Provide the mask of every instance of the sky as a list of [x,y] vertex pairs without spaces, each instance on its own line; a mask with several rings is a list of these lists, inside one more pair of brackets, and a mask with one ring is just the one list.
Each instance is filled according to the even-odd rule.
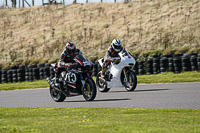
[[[42,5],[42,0],[35,0],[35,6],[38,6]],[[73,0],[65,0],[65,4],[68,5],[73,3]],[[88,0],[89,3],[99,2],[102,0]],[[5,5],[5,0],[0,0],[0,6],[1,6]],[[103,2],[110,3],[114,2],[114,0],[103,0]],[[87,1],[85,0],[77,0],[77,3],[84,3]],[[22,0],[15,0],[17,1],[17,7],[19,7],[19,1],[20,1],[21,4],[20,4],[22,7]],[[11,0],[7,0],[8,2],[8,6],[11,7],[12,5],[11,4]],[[32,5],[32,0],[25,0],[31,5]],[[56,0],[58,3],[64,1],[62,0]],[[120,2],[124,0],[122,0],[117,0],[117,2]],[[44,0],[44,2],[48,2],[48,0]],[[25,3],[25,7],[28,7],[27,3],[26,5]]]

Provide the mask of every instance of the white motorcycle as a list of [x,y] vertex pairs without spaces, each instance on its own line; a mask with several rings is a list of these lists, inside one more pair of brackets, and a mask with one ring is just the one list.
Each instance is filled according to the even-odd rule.
[[[119,57],[114,57],[112,62],[111,63],[111,64],[107,69],[105,73],[105,77],[103,79],[101,76],[101,70],[98,74],[96,80],[96,85],[99,91],[102,92],[107,92],[111,89],[109,88],[118,87],[126,87],[124,88],[128,91],[134,91],[137,85],[137,78],[135,73],[133,70],[133,68],[136,62],[135,60],[130,53],[125,50],[124,50],[119,53]],[[98,60],[98,61],[101,67],[103,66],[104,58],[102,58]]]

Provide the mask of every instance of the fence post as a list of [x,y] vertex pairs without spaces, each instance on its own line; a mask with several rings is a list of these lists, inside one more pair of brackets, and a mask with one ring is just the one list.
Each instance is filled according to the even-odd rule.
[[19,2],[19,9],[20,7],[20,0],[19,0],[18,4]]
[[5,0],[5,5],[7,8],[7,0]]
[[34,6],[34,0],[32,0],[32,6]]
[[44,0],[42,0],[42,4],[44,7]]
[[24,9],[24,0],[22,0],[22,6]]
[[63,0],[63,4],[65,5],[65,0]]

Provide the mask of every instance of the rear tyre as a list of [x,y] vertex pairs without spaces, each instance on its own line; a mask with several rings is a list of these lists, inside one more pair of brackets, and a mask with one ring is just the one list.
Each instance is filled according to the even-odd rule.
[[57,90],[50,86],[50,94],[52,98],[55,102],[63,102],[64,101],[66,97],[62,92]]
[[85,83],[85,87],[83,89],[83,96],[85,100],[89,101],[93,101],[95,99],[96,95],[96,88],[95,83],[93,79],[88,79]]
[[124,76],[124,80],[122,81],[124,81],[125,89],[128,91],[134,91],[137,85],[137,78],[135,72],[131,71],[129,71],[128,73],[127,71],[128,80],[127,82]]
[[96,85],[99,91],[102,92],[107,92],[111,89],[109,88],[108,88],[106,83],[100,80],[101,74],[101,73],[100,71],[97,75],[96,81]]

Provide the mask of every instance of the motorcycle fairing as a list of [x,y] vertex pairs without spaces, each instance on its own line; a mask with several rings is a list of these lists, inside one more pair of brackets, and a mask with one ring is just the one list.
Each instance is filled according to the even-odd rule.
[[[121,78],[123,70],[126,67],[130,67],[130,63],[132,66],[133,67],[134,66],[136,62],[134,58],[125,50],[123,52],[122,50],[119,54],[119,55],[121,59],[120,63],[118,64],[111,63],[111,64],[107,70],[106,69],[106,73],[107,71],[111,71],[109,72],[111,73],[113,78],[109,81],[105,81],[107,82],[107,87],[109,88],[116,87],[120,87],[125,86],[122,83]],[[99,63],[102,67],[103,65],[103,58],[102,58],[98,60]]]

